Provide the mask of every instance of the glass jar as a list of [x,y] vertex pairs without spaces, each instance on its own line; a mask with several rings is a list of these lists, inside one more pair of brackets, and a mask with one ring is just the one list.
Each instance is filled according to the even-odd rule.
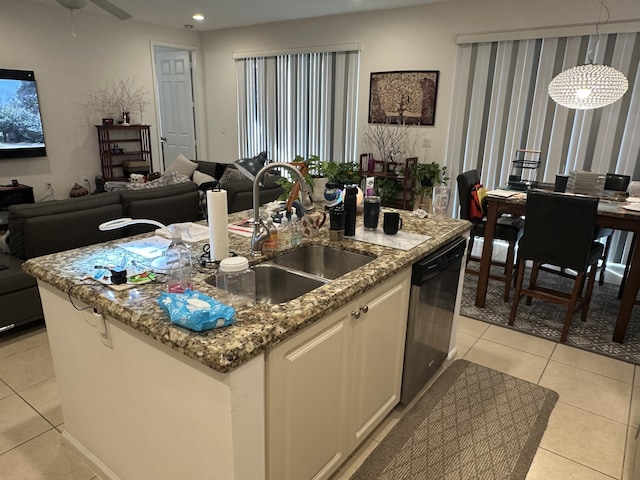
[[223,259],[220,263],[219,269],[216,278],[216,286],[230,293],[231,297],[230,302],[233,306],[239,306],[247,304],[250,302],[255,302],[255,272],[249,268],[249,263],[247,258],[238,256]]

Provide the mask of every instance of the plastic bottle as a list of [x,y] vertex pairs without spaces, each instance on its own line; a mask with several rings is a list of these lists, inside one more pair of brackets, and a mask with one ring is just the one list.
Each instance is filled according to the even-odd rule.
[[188,247],[182,240],[180,233],[175,233],[165,255],[166,261],[166,288],[169,293],[184,293],[186,289],[193,290],[192,271],[192,267],[191,254]]
[[225,290],[231,294],[230,303],[234,306],[240,306],[248,304],[250,302],[255,302],[255,272],[249,268],[249,263],[247,258],[238,256],[223,259],[220,263],[219,269],[216,278],[216,287]]
[[283,216],[281,220],[280,228],[278,231],[278,250],[283,250],[287,249],[291,247],[291,232],[288,220],[286,216]]
[[346,187],[346,192],[344,200],[345,214],[345,219],[344,236],[354,236],[355,234],[356,219],[357,197],[357,187],[353,186]]
[[291,222],[290,226],[291,236],[291,246],[295,247],[299,246],[301,242],[301,227],[300,222],[295,211],[293,211],[291,215]]
[[269,232],[269,236],[263,245],[263,251],[268,252],[273,252],[277,251],[278,247],[278,231],[273,222],[272,218],[270,216],[266,221],[266,225]]

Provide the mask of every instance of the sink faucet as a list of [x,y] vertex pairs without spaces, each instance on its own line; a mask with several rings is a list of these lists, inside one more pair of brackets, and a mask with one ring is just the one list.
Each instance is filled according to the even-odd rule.
[[260,205],[259,198],[259,188],[261,179],[267,171],[276,168],[284,168],[290,170],[298,180],[302,194],[303,200],[303,207],[306,212],[313,210],[313,202],[308,185],[299,169],[289,163],[281,162],[274,162],[263,167],[255,176],[253,183],[253,213],[254,217],[253,224],[253,232],[251,240],[251,256],[262,256],[262,249],[265,242],[269,236],[269,232],[264,222],[260,217],[259,209]]

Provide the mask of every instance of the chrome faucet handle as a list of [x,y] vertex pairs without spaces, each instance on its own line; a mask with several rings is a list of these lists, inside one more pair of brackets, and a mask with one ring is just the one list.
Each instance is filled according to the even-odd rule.
[[251,241],[251,256],[261,256],[264,244],[268,238],[270,234],[268,229],[261,217],[256,220],[254,220],[253,233]]

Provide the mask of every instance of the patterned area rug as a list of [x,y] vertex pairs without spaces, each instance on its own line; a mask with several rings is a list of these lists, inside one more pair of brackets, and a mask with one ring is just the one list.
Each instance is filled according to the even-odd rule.
[[464,360],[458,360],[451,365],[403,417],[359,468],[351,480],[378,480],[457,479],[464,480],[525,479],[552,410],[558,398],[558,394],[548,389]]
[[[595,284],[587,321],[581,323],[578,313],[574,318],[565,344],[635,364],[640,365],[640,306],[634,307],[627,330],[624,343],[619,344],[612,341],[613,332],[620,301],[617,297],[619,286],[606,283],[602,286]],[[496,281],[489,281],[486,304],[485,308],[478,308],[474,305],[478,276],[465,275],[460,315],[505,327],[558,342],[566,314],[566,307],[535,299],[529,307],[522,298],[519,306],[514,327],[507,326],[511,305],[502,301],[504,283]],[[540,272],[539,284],[556,288],[560,286],[569,292],[572,281],[556,275]],[[529,278],[525,273],[525,283]]]

